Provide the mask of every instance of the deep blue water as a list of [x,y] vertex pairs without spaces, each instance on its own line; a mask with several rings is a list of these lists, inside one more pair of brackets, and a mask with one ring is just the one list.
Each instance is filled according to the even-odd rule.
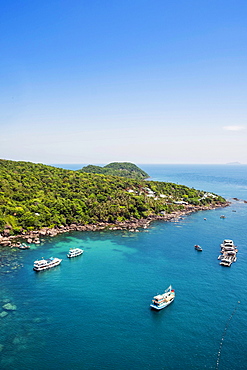
[[[17,310],[0,319],[1,328],[0,341],[0,369],[117,369],[121,370],[128,369],[246,369],[247,327],[247,284],[246,280],[247,262],[246,230],[247,206],[242,200],[247,198],[247,166],[218,166],[140,165],[155,180],[171,181],[220,194],[228,198],[238,197],[241,201],[235,201],[227,208],[195,213],[185,217],[178,222],[154,222],[148,230],[133,233],[125,231],[71,233],[48,239],[40,246],[32,246],[30,250],[2,251],[2,258],[11,253],[24,266],[8,274],[1,274],[1,306],[8,300],[17,306]],[[233,239],[239,248],[238,259],[229,269],[218,264],[219,244],[226,238]],[[163,291],[170,283],[176,289],[176,298],[173,304],[158,313],[149,309],[152,296]],[[43,257],[55,256],[63,258],[62,265],[52,270],[36,274],[32,269],[33,261]],[[72,260],[65,257],[70,247],[83,247],[85,254]],[[192,247],[197,243],[203,247],[203,252],[199,253]],[[221,219],[222,213],[227,218]]]

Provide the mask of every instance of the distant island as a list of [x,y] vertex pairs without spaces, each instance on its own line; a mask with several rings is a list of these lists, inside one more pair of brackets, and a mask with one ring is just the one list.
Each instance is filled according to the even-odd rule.
[[82,172],[96,174],[100,174],[116,176],[132,178],[139,179],[144,179],[149,177],[149,175],[144,171],[134,164],[133,163],[125,162],[113,162],[103,167],[94,165],[89,165],[84,167],[80,170],[77,171]]
[[[29,162],[5,160],[0,160],[0,244],[13,246],[18,238],[25,238],[30,242],[40,242],[39,238],[47,235],[54,236],[60,233],[73,230],[82,230],[121,229],[135,230],[139,227],[146,227],[153,219],[169,220],[187,213],[227,205],[226,200],[218,195],[177,184],[132,178],[134,172],[143,177],[149,176],[133,164],[123,163],[125,164],[113,163],[102,168],[109,170],[111,174],[88,173],[81,170],[75,171]],[[126,175],[128,172],[130,177],[115,176],[119,172]]]

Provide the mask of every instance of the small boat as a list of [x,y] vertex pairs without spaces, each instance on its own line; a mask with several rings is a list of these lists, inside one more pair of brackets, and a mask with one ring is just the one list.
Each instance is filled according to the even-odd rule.
[[223,215],[220,216],[221,219],[225,219],[226,217]]
[[197,245],[194,246],[197,251],[202,251],[202,250],[201,246]]
[[42,257],[42,260],[36,260],[34,263],[34,265],[33,270],[38,272],[41,271],[49,269],[57,266],[61,263],[62,259],[50,257],[49,259],[43,259]]
[[150,305],[151,308],[156,310],[160,310],[166,307],[172,303],[174,301],[175,297],[175,292],[171,285],[165,290],[165,292],[164,293],[153,297],[152,303]]
[[75,257],[80,255],[85,251],[79,248],[71,248],[68,254],[67,255],[68,259],[69,258]]
[[25,244],[26,243],[21,243],[18,247],[20,249],[28,249],[31,247]]

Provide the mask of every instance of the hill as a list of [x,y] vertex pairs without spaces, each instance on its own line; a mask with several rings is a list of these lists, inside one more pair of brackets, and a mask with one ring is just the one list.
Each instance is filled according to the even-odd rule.
[[97,174],[101,174],[115,176],[125,177],[139,179],[145,179],[149,177],[149,175],[144,171],[134,164],[133,163],[125,162],[114,162],[102,167],[94,165],[89,165],[84,167],[80,170],[77,171],[81,172]]
[[38,230],[44,227],[57,228],[73,224],[81,225],[94,224],[101,222],[109,222],[114,223],[129,220],[153,217],[163,214],[169,214],[174,211],[183,209],[189,205],[198,205],[203,206],[216,204],[220,202],[225,203],[224,199],[218,196],[184,186],[171,183],[148,181],[98,174],[92,174],[58,168],[41,164],[36,164],[29,162],[18,162],[7,160],[0,160],[0,232],[4,235],[14,235],[33,230]]

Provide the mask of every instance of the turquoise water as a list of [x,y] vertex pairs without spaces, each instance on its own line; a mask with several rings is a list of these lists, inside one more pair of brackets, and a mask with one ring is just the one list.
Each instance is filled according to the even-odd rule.
[[[32,246],[31,250],[1,251],[3,259],[12,253],[12,257],[24,265],[8,274],[1,273],[1,306],[8,301],[18,308],[1,318],[0,351],[0,369],[154,369],[246,369],[247,325],[247,288],[246,277],[247,257],[246,234],[247,205],[242,201],[234,201],[230,207],[192,214],[183,218],[178,222],[154,222],[149,229],[133,233],[125,231],[70,233],[48,239],[40,246]],[[142,165],[141,167],[150,174],[152,179],[176,182],[217,193],[230,198],[247,199],[247,166],[182,166]],[[219,244],[226,238],[233,239],[239,248],[238,259],[229,269],[218,264]],[[176,291],[176,298],[172,305],[159,312],[150,311],[149,306],[152,296],[163,291],[171,283]],[[34,259],[52,256],[63,258],[62,264],[50,271],[35,273],[32,269]],[[66,252],[72,247],[82,247],[85,251],[83,255],[73,259],[66,258]],[[197,243],[203,247],[203,253],[196,252],[193,247]],[[227,218],[221,219],[223,213]]]

